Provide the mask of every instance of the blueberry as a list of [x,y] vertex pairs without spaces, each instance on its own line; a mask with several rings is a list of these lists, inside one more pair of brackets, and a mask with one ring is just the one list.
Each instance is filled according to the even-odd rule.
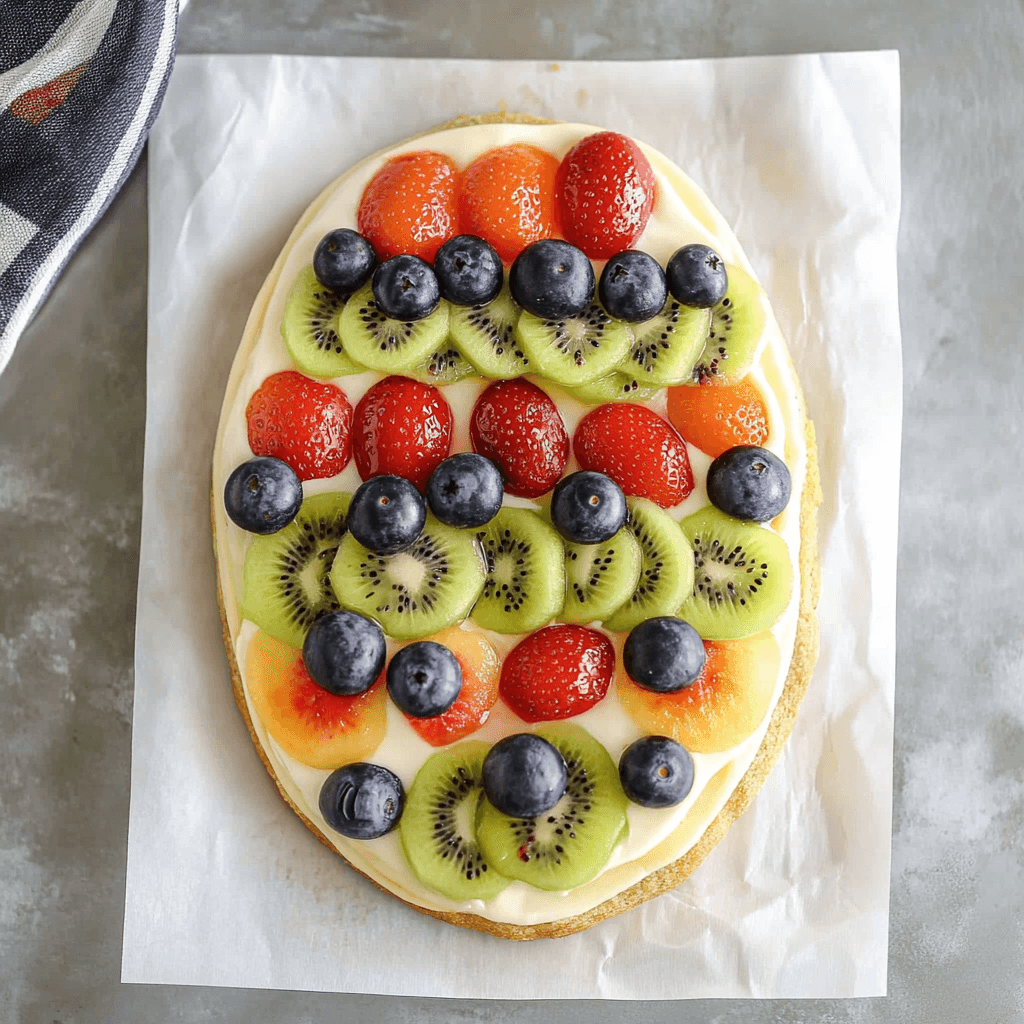
[[619,776],[624,792],[631,801],[645,807],[662,808],[677,805],[689,794],[693,784],[694,772],[692,757],[686,749],[673,739],[661,736],[647,736],[636,741],[623,752],[619,762]]
[[443,461],[432,474],[426,488],[427,501],[433,514],[442,522],[456,528],[480,527],[490,521],[501,508],[504,493],[501,473],[492,461],[479,454],[466,452],[457,454]]
[[386,658],[386,641],[382,629],[375,621],[351,611],[337,611],[322,615],[314,621],[307,634],[303,646],[303,657],[306,668],[313,680],[326,690],[337,695],[355,695],[365,692],[375,681],[383,670]]
[[787,506],[791,493],[791,477],[785,463],[770,451],[757,446],[737,446],[726,451],[712,462],[707,475],[707,492],[711,503],[730,516],[746,521],[765,522],[774,518]]
[[278,531],[295,519],[303,499],[302,484],[294,470],[283,461],[270,457],[256,457],[236,467],[227,480],[224,491],[225,510],[232,521],[243,529],[256,534],[270,534]]
[[404,322],[413,322],[427,317],[439,305],[440,293],[437,278],[431,266],[419,257],[409,254],[401,254],[388,259],[377,267],[372,276],[372,292],[377,306],[387,317]]
[[473,235],[461,235],[451,239],[440,247],[435,258],[434,265],[442,297],[453,304],[464,306],[483,305],[492,301],[500,292],[504,277],[502,261],[495,249],[483,239]]
[[422,496],[411,482],[402,477],[391,475],[383,475],[372,478],[361,485],[354,494],[349,507],[347,526],[353,537],[367,548],[381,555],[393,554],[411,545],[421,533],[426,520],[426,505]]
[[368,281],[378,263],[377,256],[370,242],[351,228],[341,228],[328,233],[320,242],[315,251],[313,262],[314,272],[320,283],[333,290],[345,293],[354,292]]
[[598,285],[598,297],[608,314],[617,319],[633,323],[645,321],[657,315],[663,308],[667,299],[667,287],[665,273],[657,262],[649,254],[635,250],[626,250],[611,257],[602,272]]
[[395,654],[387,668],[387,686],[390,697],[398,708],[412,717],[427,718],[442,714],[457,700],[462,687],[462,672],[458,660],[447,647],[432,641],[420,641],[408,645]]
[[400,779],[385,767],[365,762],[356,762],[337,769],[328,777],[321,788],[318,801],[320,811],[329,826],[348,838],[359,839],[375,839],[396,828],[404,807],[405,791]]
[[617,484],[602,472],[580,471],[563,478],[554,488],[550,511],[552,522],[563,538],[573,543],[596,544],[610,539],[624,524],[627,510],[625,496]]
[[678,249],[669,260],[666,269],[666,278],[669,291],[675,299],[684,305],[700,308],[708,308],[714,306],[724,298],[728,284],[726,267],[721,257],[710,247],[700,244],[691,244]]
[[593,300],[595,281],[593,268],[587,256],[579,249],[564,240],[544,239],[527,246],[513,263],[509,273],[509,286],[513,299],[528,312],[540,317],[570,317],[581,313]]
[[704,668],[706,657],[703,641],[694,627],[683,620],[670,616],[648,618],[630,632],[623,649],[623,665],[628,676],[641,687],[657,692],[674,692],[692,684]]
[[487,798],[496,809],[511,817],[532,817],[547,811],[559,801],[564,793],[568,782],[568,773],[565,760],[556,747],[538,735],[527,733],[510,735],[496,743],[486,755],[482,769],[483,786]]

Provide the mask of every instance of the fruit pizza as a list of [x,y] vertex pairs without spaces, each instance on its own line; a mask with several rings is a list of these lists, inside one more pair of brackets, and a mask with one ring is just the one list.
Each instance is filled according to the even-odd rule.
[[333,183],[304,214],[257,298],[228,382],[213,465],[213,520],[224,633],[237,701],[261,757],[283,796],[315,835],[388,893],[448,922],[518,939],[571,934],[677,885],[696,867],[758,791],[789,732],[816,657],[816,452],[797,377],[766,297],[729,227],[693,182],[657,151],[613,131],[498,116],[463,120],[362,162]]

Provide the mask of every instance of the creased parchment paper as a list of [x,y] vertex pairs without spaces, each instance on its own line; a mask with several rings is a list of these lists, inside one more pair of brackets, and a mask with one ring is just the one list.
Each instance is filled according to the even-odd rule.
[[[128,863],[122,975],[123,981],[495,998],[841,997],[883,995],[886,987],[894,671],[895,580],[901,411],[901,360],[895,265],[899,200],[899,64],[894,52],[694,61],[549,63],[282,57],[179,57],[149,149],[150,237],[147,412]],[[327,182],[364,156],[460,114],[502,109],[605,126],[649,141],[692,175],[730,221],[766,288],[792,351],[817,430],[824,496],[820,530],[823,578],[820,661],[787,748],[754,804],[695,874],[680,889],[574,937],[521,944],[464,931],[427,918],[379,892],[314,840],[280,799],[257,759],[232,697],[217,611],[208,508],[211,452],[223,390],[250,305],[297,218]]]

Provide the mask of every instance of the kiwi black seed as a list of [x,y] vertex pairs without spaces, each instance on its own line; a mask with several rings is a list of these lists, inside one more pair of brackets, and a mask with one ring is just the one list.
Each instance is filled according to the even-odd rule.
[[399,827],[400,839],[410,867],[421,882],[445,896],[459,902],[472,899],[489,900],[507,887],[511,880],[493,869],[479,848],[476,832],[477,812],[482,793],[482,764],[489,747],[486,743],[471,740],[456,744],[431,756],[420,768],[409,792]]
[[616,766],[603,746],[581,727],[567,721],[543,725],[535,731],[561,751],[569,771],[565,794],[550,810],[533,818],[512,818],[500,812],[485,799],[481,802],[477,820],[477,837],[484,855],[493,869],[543,890],[562,891],[578,887],[596,876],[606,864],[615,846],[628,835],[627,799],[621,787]]
[[454,383],[476,373],[475,369],[454,345],[449,338],[419,366],[410,372],[410,376],[425,383],[436,385],[444,385]]
[[682,520],[679,527],[693,550],[695,573],[692,592],[677,612],[679,617],[690,623],[705,640],[736,640],[764,631],[772,626],[788,605],[793,588],[793,570],[787,545],[782,537],[766,527],[742,522],[712,507],[708,507]]
[[697,358],[693,371],[693,379],[701,382],[710,381],[724,382],[737,380],[745,374],[756,357],[768,320],[767,303],[762,289],[747,273],[737,266],[727,265],[728,287],[725,297],[711,309],[711,319],[707,340],[702,351]]
[[321,613],[338,610],[340,606],[331,587],[329,575],[336,552],[346,532],[346,517],[351,495],[346,493],[325,493],[306,498],[293,522],[275,534],[253,538],[246,552],[241,602],[242,614],[266,633],[285,643],[301,648],[309,628]]
[[364,368],[349,356],[337,331],[338,315],[347,302],[349,295],[330,289],[318,281],[311,265],[300,270],[289,292],[281,322],[281,333],[289,354],[300,370],[314,377],[329,378],[364,372]]
[[530,372],[530,363],[515,335],[515,328],[521,313],[521,308],[512,298],[506,283],[495,299],[482,305],[452,307],[450,318],[451,340],[481,375],[489,378],[508,379]]

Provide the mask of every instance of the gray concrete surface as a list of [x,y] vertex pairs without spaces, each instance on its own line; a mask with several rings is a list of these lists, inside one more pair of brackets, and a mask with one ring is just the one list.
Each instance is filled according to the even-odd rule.
[[138,169],[31,325],[0,382],[0,971],[0,1021],[21,1024],[119,1024],[131,1022],[493,1021],[892,1022],[896,1024],[990,1024],[1024,1021],[1024,699],[1021,683],[1024,661],[1022,421],[1024,248],[1024,14],[1018,2],[964,5],[951,0],[891,5],[880,0],[783,0],[771,5],[739,0],[539,4],[313,0],[192,0],[181,25],[182,51],[542,58],[666,58],[895,47],[901,51],[904,93],[904,196],[899,279],[905,363],[890,973],[890,996],[862,1001],[515,1004],[119,985],[118,981],[128,802],[133,636],[144,418],[146,211],[144,166]]

